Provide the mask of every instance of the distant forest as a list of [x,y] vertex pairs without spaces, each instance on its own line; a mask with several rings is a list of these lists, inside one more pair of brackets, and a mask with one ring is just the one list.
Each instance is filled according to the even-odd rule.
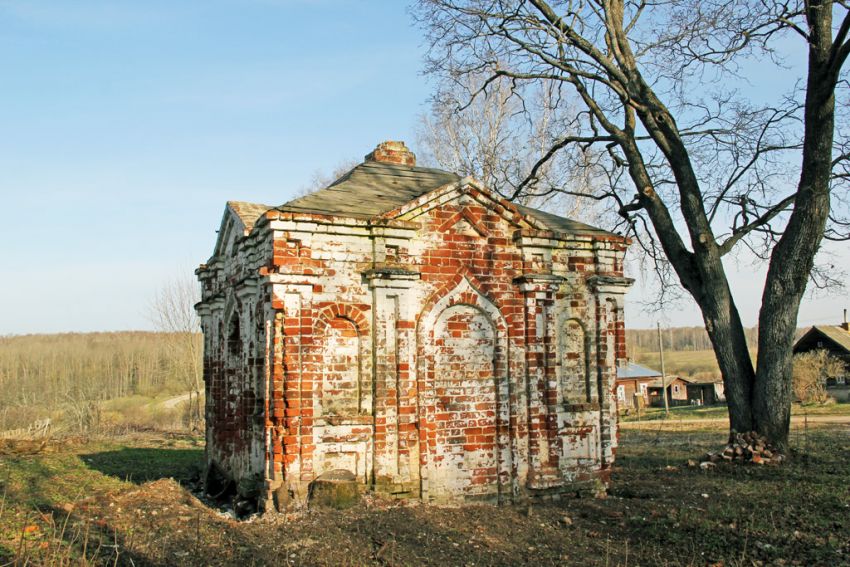
[[140,332],[100,332],[0,337],[0,430],[24,427],[35,420],[47,417],[81,430],[97,425],[106,402],[138,396],[151,398],[187,392],[186,368],[192,362],[185,360],[186,349],[177,348],[187,340],[201,341],[200,335],[184,337],[174,333]]
[[[707,333],[704,327],[676,327],[666,328],[662,327],[661,332],[664,351],[695,351],[712,350],[712,346]],[[636,355],[643,352],[658,352],[658,329],[626,329],[626,335],[627,349],[630,355]],[[758,327],[744,328],[748,345],[752,351],[757,348],[758,334]],[[796,337],[798,338],[811,327],[797,328]]]
[[[85,430],[103,424],[105,415],[118,422],[133,409],[141,420],[149,420],[150,408],[157,407],[154,401],[190,391],[194,372],[199,372],[199,360],[187,360],[191,351],[199,357],[201,336],[197,334],[146,332],[103,332],[0,337],[0,430],[24,427],[37,419],[48,417],[72,429]],[[663,347],[668,353],[703,351],[698,357],[682,354],[680,364],[674,356],[669,357],[668,371],[692,374],[717,371],[706,331],[700,327],[662,328]],[[656,329],[627,329],[627,352],[635,361],[657,366],[658,337]],[[751,348],[756,346],[757,328],[746,329]],[[186,341],[197,341],[198,349],[185,349]],[[169,416],[153,416],[162,421]]]

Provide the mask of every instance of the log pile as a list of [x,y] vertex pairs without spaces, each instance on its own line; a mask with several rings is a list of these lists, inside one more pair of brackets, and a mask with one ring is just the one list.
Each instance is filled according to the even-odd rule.
[[703,469],[710,469],[722,462],[747,463],[758,465],[779,465],[785,460],[785,456],[763,436],[754,432],[739,433],[733,432],[729,442],[723,450],[717,453],[707,453],[699,462],[689,461],[689,466],[698,466]]

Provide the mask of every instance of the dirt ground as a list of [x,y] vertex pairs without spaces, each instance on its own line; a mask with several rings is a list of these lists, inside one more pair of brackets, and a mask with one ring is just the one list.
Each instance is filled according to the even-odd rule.
[[190,489],[203,451],[195,445],[134,440],[119,446],[82,444],[32,456],[1,457],[0,564],[215,565],[841,565],[850,565],[850,428],[840,424],[806,432],[804,443],[797,437],[795,459],[782,467],[724,466],[708,472],[683,466],[685,460],[723,442],[721,430],[657,431],[625,431],[609,496],[603,499],[566,497],[558,501],[497,507],[487,505],[450,508],[364,497],[361,504],[344,511],[315,509],[287,515],[268,515],[240,521],[200,500]]
[[85,513],[123,532],[130,524],[150,542],[141,546],[149,551],[142,557],[124,556],[135,563],[208,565],[217,564],[361,565],[365,564],[408,565],[572,564],[570,559],[585,557],[588,549],[578,549],[575,534],[587,535],[580,525],[592,516],[606,512],[590,500],[573,521],[563,506],[553,505],[498,508],[483,506],[462,509],[437,507],[367,498],[358,506],[344,511],[314,510],[283,516],[268,516],[240,522],[210,510],[172,480],[159,480],[120,496],[84,505]]

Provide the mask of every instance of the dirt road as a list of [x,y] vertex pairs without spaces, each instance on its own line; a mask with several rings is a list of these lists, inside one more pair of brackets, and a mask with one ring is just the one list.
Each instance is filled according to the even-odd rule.
[[[675,427],[681,425],[689,425],[689,426],[702,424],[714,426],[719,425],[728,425],[729,421],[728,418],[702,419],[682,419],[672,418],[668,420],[655,420],[620,422],[620,427],[624,429],[655,429]],[[811,424],[850,424],[850,415],[815,415],[806,417],[799,415],[792,415],[791,422],[792,426],[803,426],[807,421]]]
[[166,409],[173,409],[181,403],[190,399],[192,393],[186,393],[166,400],[161,403],[162,407]]

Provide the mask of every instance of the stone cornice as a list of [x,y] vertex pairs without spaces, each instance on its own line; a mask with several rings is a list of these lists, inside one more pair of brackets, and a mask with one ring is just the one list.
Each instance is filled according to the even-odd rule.
[[397,266],[377,264],[374,268],[362,272],[363,277],[368,281],[370,288],[381,287],[389,287],[404,288],[412,286],[414,282],[420,279],[420,272]]
[[610,291],[614,293],[625,293],[630,286],[635,282],[634,278],[629,278],[620,276],[600,275],[594,275],[587,278],[587,283],[593,288],[601,292],[608,291],[604,288],[618,288]]
[[565,278],[561,276],[549,273],[527,273],[518,276],[513,279],[513,283],[519,286],[522,291],[527,292],[545,291],[552,292],[556,291],[565,280]]

